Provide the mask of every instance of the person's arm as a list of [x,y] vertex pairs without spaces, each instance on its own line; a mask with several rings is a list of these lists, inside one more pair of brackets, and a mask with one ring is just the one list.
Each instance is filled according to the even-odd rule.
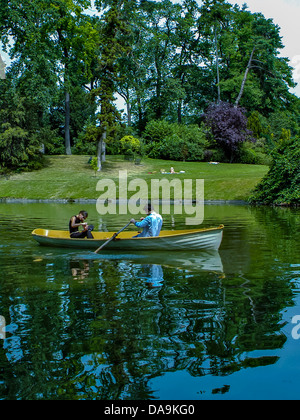
[[81,226],[87,225],[87,223],[83,222],[85,223],[77,223],[76,225],[75,220],[76,219],[74,215],[71,219],[71,227],[74,228]]
[[148,226],[150,222],[150,218],[148,215],[147,217],[140,221],[141,222],[136,222],[134,223],[136,227],[143,228]]

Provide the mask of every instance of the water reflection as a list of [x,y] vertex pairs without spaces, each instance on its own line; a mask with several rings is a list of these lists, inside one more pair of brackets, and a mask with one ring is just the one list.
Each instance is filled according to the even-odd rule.
[[151,264],[152,265],[148,264],[142,266],[141,278],[144,280],[146,285],[150,288],[161,287],[163,283],[164,278],[163,277],[163,270],[161,265]]
[[85,279],[89,276],[90,266],[90,261],[86,260],[81,260],[71,259],[69,265],[70,265],[70,269],[73,279],[76,280],[81,281]]
[[[203,390],[211,396],[231,395],[238,386],[230,386],[235,380],[250,387],[246,372],[254,370],[266,378],[273,368],[275,377],[284,378],[279,359],[291,353],[284,315],[288,307],[295,306],[299,287],[299,248],[298,213],[242,208],[238,214],[236,206],[226,213],[221,209],[214,217],[225,222],[224,238],[220,252],[176,253],[116,253],[104,252],[100,255],[39,247],[26,238],[34,224],[32,220],[12,237],[1,229],[0,266],[3,276],[0,280],[0,314],[5,317],[7,326],[6,341],[0,341],[0,398],[67,399],[135,399],[174,398],[174,375],[184,375],[184,390],[181,380],[177,397],[199,398],[199,390]],[[218,387],[212,378],[227,378]],[[270,380],[266,393],[279,384]]]
[[158,253],[156,252],[148,253],[139,252],[124,254],[116,252],[112,254],[108,252],[103,252],[100,256],[93,253],[87,253],[70,257],[69,265],[72,276],[75,280],[83,280],[89,276],[91,264],[102,261],[115,261],[119,260],[138,263],[140,267],[140,273],[137,274],[141,280],[142,278],[148,287],[158,287],[162,286],[164,278],[163,267],[174,267],[178,269],[184,269],[191,272],[209,272],[220,273],[220,275],[225,276],[223,272],[223,264],[219,252],[214,250],[204,251],[180,253],[176,252],[170,253],[162,252]]

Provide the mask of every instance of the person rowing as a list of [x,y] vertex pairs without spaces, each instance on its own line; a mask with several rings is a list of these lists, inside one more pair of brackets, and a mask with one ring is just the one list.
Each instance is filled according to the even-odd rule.
[[159,236],[163,222],[162,216],[154,211],[153,207],[150,203],[144,207],[144,210],[147,215],[148,216],[144,218],[142,217],[140,222],[138,222],[134,219],[131,219],[130,223],[133,223],[136,227],[141,228],[139,227],[143,228],[143,231],[134,237],[148,237]]

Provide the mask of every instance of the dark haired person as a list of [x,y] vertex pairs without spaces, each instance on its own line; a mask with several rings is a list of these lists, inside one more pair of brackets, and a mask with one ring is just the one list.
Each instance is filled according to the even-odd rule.
[[139,234],[134,237],[146,237],[159,236],[163,222],[162,216],[154,211],[154,210],[151,204],[149,204],[144,207],[144,211],[146,212],[147,216],[146,218],[141,218],[141,222],[136,222],[135,219],[131,219],[131,223],[135,224],[136,227],[140,227],[144,230]]
[[[94,226],[93,225],[89,225],[84,221],[87,219],[88,215],[87,211],[81,210],[78,215],[74,216],[72,216],[69,222],[69,227],[70,237],[73,238],[83,238],[87,237],[89,239],[93,239],[93,236],[91,232],[94,228]],[[83,226],[83,230],[79,232],[79,226]]]

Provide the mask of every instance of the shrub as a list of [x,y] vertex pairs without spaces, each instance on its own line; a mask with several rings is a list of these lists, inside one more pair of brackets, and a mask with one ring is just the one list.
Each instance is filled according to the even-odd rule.
[[127,136],[122,137],[120,141],[121,147],[121,152],[125,154],[126,155],[131,155],[133,156],[141,153],[141,144],[140,140],[131,135],[127,135]]
[[75,142],[75,144],[72,150],[74,154],[76,154],[95,155],[97,151],[97,145],[101,135],[101,130],[96,126],[90,125],[92,126],[87,126],[85,130],[79,134],[78,138]]
[[96,177],[96,173],[98,169],[98,158],[96,157],[92,157],[89,162],[90,165],[94,171]]
[[150,158],[158,158],[170,160],[193,161],[200,161],[204,159],[204,150],[208,143],[207,142],[205,134],[202,129],[195,125],[190,125],[190,126],[173,123],[169,123],[165,121],[151,121],[147,126],[144,135],[146,146],[146,152]]
[[177,135],[173,133],[173,135],[167,137],[163,140],[159,142],[151,144],[147,149],[149,157],[153,158],[157,158],[169,160],[188,161],[202,161],[204,158],[204,150],[203,146],[189,141],[185,141]]
[[171,124],[164,120],[151,120],[146,126],[145,130],[143,134],[143,138],[145,139],[146,144],[148,143],[159,142],[163,140],[167,137],[173,134],[172,124]]
[[250,199],[251,203],[277,204],[296,205],[300,205],[300,150],[299,143],[300,141],[297,137],[288,142],[282,141],[272,152],[272,163],[268,173],[256,187],[253,194]]
[[267,148],[265,142],[266,144],[266,139],[262,138],[256,141],[255,143],[247,141],[240,145],[238,159],[240,163],[251,164],[270,165],[272,161],[271,155],[266,152]]

